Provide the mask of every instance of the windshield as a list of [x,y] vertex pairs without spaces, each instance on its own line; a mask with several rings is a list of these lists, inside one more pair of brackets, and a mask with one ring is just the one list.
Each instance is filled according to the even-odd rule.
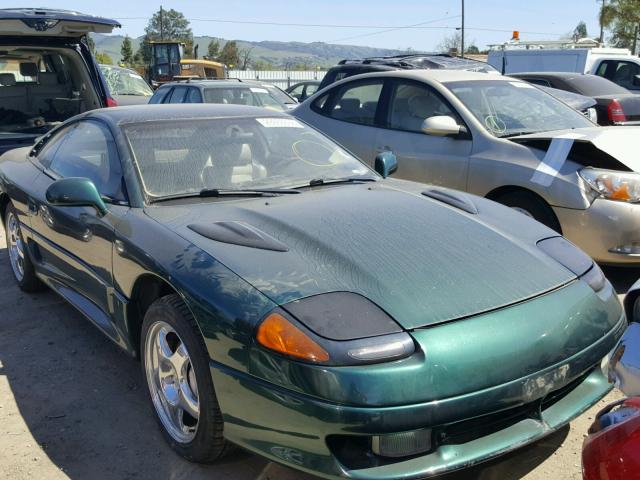
[[205,103],[232,104],[264,107],[276,111],[283,111],[288,110],[286,106],[272,95],[266,88],[258,87],[230,87],[228,88],[217,87],[213,88],[206,88],[204,91]]
[[581,114],[550,95],[525,82],[498,80],[470,81],[448,82],[444,84],[469,110],[485,127],[492,134],[498,137],[505,137],[523,134],[565,129],[592,127],[596,125]]
[[150,96],[154,93],[140,75],[130,70],[101,65],[100,67],[107,83],[109,90],[112,95],[127,95]]
[[124,125],[124,132],[129,141],[146,193],[155,198],[196,195],[204,189],[239,190],[289,188],[307,185],[313,180],[331,180],[349,178],[376,178],[376,174],[351,155],[323,135],[292,118],[276,117],[237,117],[229,118],[176,121],[159,121]]
[[276,86],[265,86],[271,95],[281,103],[286,104],[297,104],[296,100],[294,99],[288,94]]

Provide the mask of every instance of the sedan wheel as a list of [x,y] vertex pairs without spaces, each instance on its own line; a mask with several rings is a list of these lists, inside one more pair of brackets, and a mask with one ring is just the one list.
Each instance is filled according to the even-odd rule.
[[11,266],[15,277],[18,282],[21,282],[24,278],[24,262],[25,252],[17,218],[11,209],[7,214],[6,219],[7,245]]
[[231,446],[223,436],[224,422],[215,393],[209,364],[210,356],[198,325],[190,310],[178,295],[173,294],[156,299],[147,310],[144,317],[141,335],[141,362],[151,401],[164,435],[173,449],[188,460],[206,463],[214,462],[230,451]]
[[4,214],[6,243],[9,260],[14,277],[19,287],[26,292],[34,292],[42,289],[43,285],[36,275],[35,270],[28,251],[27,246],[22,235],[19,218],[12,204],[10,202],[6,207]]
[[193,440],[197,431],[200,408],[198,396],[198,386],[188,350],[178,334],[169,324],[160,321],[153,324],[148,332],[146,340],[146,360],[145,364],[147,379],[153,403],[159,418],[169,434],[178,442],[187,443]]

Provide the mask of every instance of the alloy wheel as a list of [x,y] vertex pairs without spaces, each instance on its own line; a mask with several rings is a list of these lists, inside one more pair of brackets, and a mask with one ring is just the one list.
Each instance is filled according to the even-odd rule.
[[24,246],[20,230],[18,219],[12,211],[9,211],[7,215],[5,228],[7,232],[8,244],[7,246],[11,265],[14,274],[19,283],[24,279],[24,259],[25,255]]
[[162,321],[157,321],[149,328],[145,341],[145,370],[153,404],[164,427],[174,440],[180,443],[190,443],[196,435],[200,410],[196,377],[187,347],[173,327]]

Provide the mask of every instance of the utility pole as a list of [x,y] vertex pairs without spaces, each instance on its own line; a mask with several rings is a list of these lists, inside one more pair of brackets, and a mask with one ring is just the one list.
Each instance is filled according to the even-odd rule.
[[607,0],[602,0],[602,5],[600,13],[600,33],[599,40],[600,46],[602,46],[604,39],[604,28],[603,24],[604,16],[605,1]]
[[465,54],[465,0],[462,0],[461,22],[461,57],[464,58]]
[[160,9],[160,40],[163,41],[164,39],[164,31],[163,12],[163,8],[161,4]]

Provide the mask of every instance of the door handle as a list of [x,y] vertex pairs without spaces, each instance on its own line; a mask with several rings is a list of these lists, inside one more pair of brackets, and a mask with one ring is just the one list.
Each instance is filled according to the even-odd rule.
[[379,153],[387,151],[392,152],[393,152],[393,149],[389,146],[380,146],[376,148],[376,151]]

